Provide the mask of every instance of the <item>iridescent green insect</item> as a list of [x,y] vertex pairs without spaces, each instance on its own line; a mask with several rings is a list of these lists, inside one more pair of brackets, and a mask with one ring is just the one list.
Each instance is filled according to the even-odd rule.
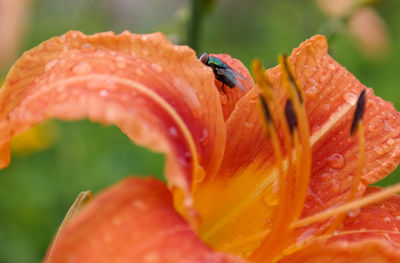
[[245,81],[247,80],[239,73],[230,67],[218,58],[216,57],[211,56],[207,53],[202,53],[198,58],[202,63],[212,68],[213,72],[214,72],[215,78],[223,83],[222,88],[222,90],[225,94],[224,86],[225,84],[229,86],[231,88],[237,87],[244,92],[246,92],[246,90],[242,83],[238,80],[241,79]]

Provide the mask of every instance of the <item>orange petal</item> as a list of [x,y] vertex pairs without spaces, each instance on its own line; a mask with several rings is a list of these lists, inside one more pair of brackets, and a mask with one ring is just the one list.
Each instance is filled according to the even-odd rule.
[[194,51],[187,47],[172,45],[162,34],[138,35],[125,32],[117,36],[110,32],[87,36],[79,32],[71,31],[62,36],[53,38],[43,43],[38,47],[26,52],[10,71],[0,93],[1,110],[0,115],[0,166],[5,167],[9,161],[9,141],[15,135],[48,118],[57,118],[68,120],[86,118],[106,124],[115,124],[137,143],[167,154],[166,175],[170,186],[178,186],[185,194],[187,206],[191,206],[190,193],[192,175],[214,174],[220,163],[225,142],[225,126],[212,71],[197,60]]
[[44,262],[189,262],[245,262],[232,256],[213,252],[197,237],[191,228],[173,208],[172,197],[168,190],[162,183],[151,178],[142,179],[130,177],[109,188],[101,193],[92,201],[60,232],[58,237],[48,252]]
[[[363,207],[357,212],[346,218],[342,229],[331,236],[323,236],[310,241],[311,245],[283,258],[280,262],[326,262],[333,258],[338,262],[400,262],[400,231],[400,196],[394,196],[383,201]],[[366,195],[379,191],[378,187],[369,187],[366,192]]]
[[[238,102],[227,122],[227,140],[224,158],[217,177],[208,179],[198,189],[195,199],[196,207],[205,220],[199,234],[215,247],[227,247],[238,236],[245,238],[268,229],[271,216],[277,201],[275,184],[278,172],[276,167],[271,144],[266,136],[257,105],[258,90],[252,89],[243,97]],[[357,97],[365,87],[349,72],[328,55],[326,39],[322,36],[316,36],[301,44],[299,48],[295,49],[289,59],[292,64],[300,86],[304,90],[307,113],[311,131],[312,159],[312,173],[308,197],[302,216],[313,214],[344,201],[352,184],[352,179],[357,170],[357,157],[358,151],[357,138],[350,137],[350,127]],[[364,118],[366,146],[364,185],[373,183],[384,177],[396,167],[400,160],[400,115],[391,104],[373,95],[372,89],[368,89],[366,112]],[[280,66],[267,71],[278,100],[284,106],[286,95],[281,83]],[[358,196],[362,195],[366,187],[360,187]],[[247,245],[244,253],[252,250],[251,245]]]

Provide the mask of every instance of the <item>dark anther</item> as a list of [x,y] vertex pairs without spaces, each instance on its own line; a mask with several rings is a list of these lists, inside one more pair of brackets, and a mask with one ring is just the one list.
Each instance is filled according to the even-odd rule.
[[288,99],[285,106],[285,114],[286,118],[291,134],[293,135],[294,130],[297,129],[298,124],[297,122],[297,118],[294,109],[293,102],[289,99]]
[[366,92],[365,88],[360,94],[359,98],[358,98],[353,120],[351,127],[351,132],[350,130],[351,135],[355,135],[354,134],[357,129],[358,124],[362,119],[364,113],[365,105],[365,90]]
[[294,77],[291,72],[289,68],[288,62],[286,54],[283,54],[285,68],[286,68],[289,80],[291,84],[295,87],[299,100],[300,104],[303,104],[303,99],[300,91],[298,86],[297,85]]
[[259,96],[261,103],[262,107],[266,120],[269,124],[272,124],[273,123],[271,115],[266,101],[264,97],[263,96]]

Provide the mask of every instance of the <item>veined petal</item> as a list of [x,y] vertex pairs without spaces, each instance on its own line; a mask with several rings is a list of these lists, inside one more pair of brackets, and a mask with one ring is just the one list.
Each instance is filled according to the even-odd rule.
[[[343,223],[343,228],[332,235],[313,238],[305,242],[311,244],[292,254],[281,259],[279,262],[400,262],[400,254],[399,250],[400,246],[400,197],[396,195],[383,201],[363,207],[351,217],[347,216]],[[368,187],[366,193],[366,195],[379,191],[378,187]]]
[[127,32],[117,35],[110,32],[87,36],[79,32],[71,31],[62,36],[53,38],[26,53],[16,63],[9,73],[0,93],[0,166],[5,167],[9,161],[9,141],[15,135],[48,118],[57,118],[68,120],[86,118],[106,124],[115,124],[134,141],[153,150],[166,153],[166,176],[170,186],[174,188],[177,194],[186,198],[185,205],[191,207],[191,199],[190,195],[192,180],[215,173],[221,161],[225,142],[225,127],[219,99],[212,71],[197,60],[194,51],[187,47],[172,45],[162,34],[138,35]]
[[[277,203],[276,195],[278,170],[276,166],[271,143],[267,137],[261,121],[262,117],[257,107],[258,90],[252,89],[238,101],[234,110],[227,121],[227,141],[224,157],[217,177],[204,182],[199,188],[196,197],[196,207],[205,220],[199,234],[211,245],[231,251],[246,254],[258,245],[247,242],[245,247],[238,248],[234,243],[241,244],[237,237],[242,240],[250,239],[255,243],[261,239],[256,233],[267,233],[270,226],[270,218]],[[350,137],[350,128],[357,98],[361,91],[367,89],[349,72],[328,55],[326,39],[322,36],[316,36],[303,43],[291,53],[289,60],[293,67],[295,75],[305,95],[305,102],[311,134],[310,143],[312,147],[312,171],[309,192],[302,216],[310,215],[345,201],[357,169],[357,158],[358,150],[357,138]],[[366,111],[363,120],[365,127],[366,150],[363,183],[358,190],[357,197],[364,193],[366,184],[373,183],[384,177],[396,167],[400,160],[400,115],[391,104],[377,97],[368,88],[366,96],[367,100]],[[282,86],[281,70],[279,66],[266,71],[275,92],[277,102],[284,106],[286,99],[285,90]],[[288,154],[282,144],[284,156]],[[275,107],[272,115],[277,116]],[[280,127],[279,121],[276,126]]]
[[233,256],[214,252],[199,239],[188,224],[173,208],[172,196],[168,190],[162,183],[151,178],[142,179],[130,177],[107,189],[100,194],[85,207],[60,233],[48,252],[45,262],[127,262],[191,262],[195,263],[206,262],[246,262]]

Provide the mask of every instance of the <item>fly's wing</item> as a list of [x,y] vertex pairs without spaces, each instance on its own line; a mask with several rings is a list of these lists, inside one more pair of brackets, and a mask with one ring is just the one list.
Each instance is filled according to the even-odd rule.
[[241,81],[242,80],[246,82],[247,80],[238,72],[232,69],[231,70],[231,71],[235,79],[235,84],[237,85],[234,85],[244,92],[246,92],[246,90],[244,86]]
[[229,86],[231,88],[237,87],[244,92],[246,92],[246,90],[242,83],[241,83],[240,79],[246,81],[246,80],[241,74],[234,70],[228,67],[226,68],[216,68],[216,71],[217,79],[221,81],[225,84]]

